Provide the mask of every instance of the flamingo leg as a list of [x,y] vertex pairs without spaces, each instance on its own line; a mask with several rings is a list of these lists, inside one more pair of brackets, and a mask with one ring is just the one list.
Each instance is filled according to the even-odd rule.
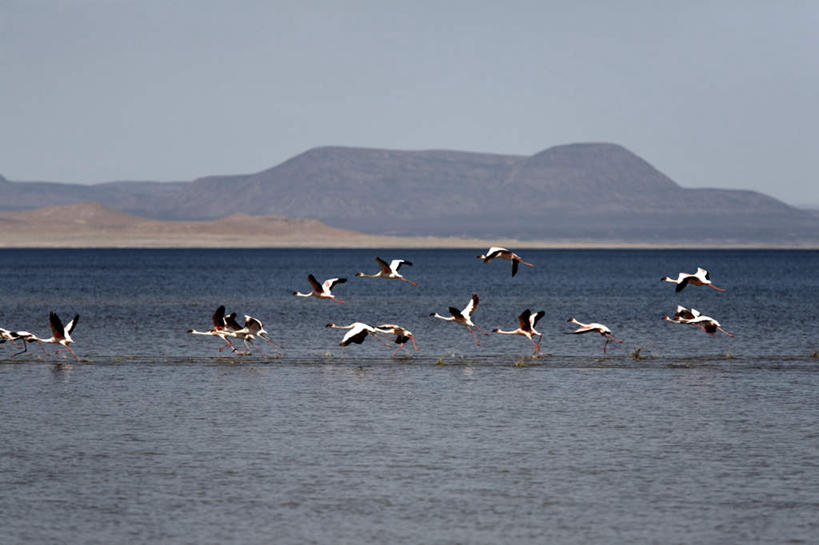
[[67,345],[61,345],[64,347],[55,351],[55,354],[61,351],[66,351],[70,352],[73,357],[78,361],[80,360],[70,347],[66,344]]
[[401,343],[397,349],[392,353],[390,357],[394,357],[397,353],[403,349],[404,345],[404,343]]
[[734,335],[726,331],[720,327],[718,327],[718,329],[728,336],[733,338],[734,336]]
[[480,346],[480,344],[477,338],[474,333],[474,332],[471,328],[467,327],[468,330],[471,334],[477,346]]
[[[236,352],[236,350],[232,343],[226,338],[222,336],[219,337],[228,344],[226,345],[229,346],[233,352]],[[224,346],[223,346],[219,348],[219,352],[223,352],[221,351],[226,347]]]
[[534,341],[533,338],[529,337],[527,337],[530,341],[534,345],[536,353],[540,351],[540,347],[539,344]]
[[522,259],[518,259],[519,263],[532,267],[534,267],[534,265],[530,263],[523,261]]
[[378,334],[374,333],[370,333],[370,335],[386,346],[390,347],[390,343],[381,338]]
[[261,338],[269,344],[272,345],[278,352],[278,348],[282,348],[284,347],[280,344],[275,342],[271,339],[265,335],[260,335],[259,338]]
[[27,345],[25,341],[23,341],[23,350],[11,355],[12,358],[27,351]]
[[416,343],[413,336],[410,337],[414,350],[418,351],[419,349],[416,344]]
[[714,286],[716,285],[710,284],[706,284],[710,287],[716,290],[721,292],[725,292],[727,290]]
[[330,299],[337,303],[344,304],[344,301],[338,299],[334,297],[330,297]]
[[37,341],[38,343],[45,355],[48,356],[48,352],[46,351],[42,342],[38,340]]
[[486,336],[490,336],[489,333],[487,333],[482,330],[476,326],[474,326],[474,325],[470,327],[472,327],[476,330],[482,334]]

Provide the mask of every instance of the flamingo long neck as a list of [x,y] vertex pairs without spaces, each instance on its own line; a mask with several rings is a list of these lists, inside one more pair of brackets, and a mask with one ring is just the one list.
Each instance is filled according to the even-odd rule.
[[312,292],[308,293],[302,293],[297,291],[295,294],[298,297],[309,297],[313,295],[313,293]]
[[450,316],[445,316],[441,315],[436,312],[436,313],[433,314],[433,317],[436,318],[447,321],[453,321],[457,320],[454,317]]
[[500,334],[507,335],[511,335],[524,334],[521,329],[519,329],[507,331],[499,329],[495,329],[494,332]]
[[330,324],[329,326],[330,328],[347,330],[352,329],[357,325],[355,324],[351,324],[344,326],[339,325],[335,324]]

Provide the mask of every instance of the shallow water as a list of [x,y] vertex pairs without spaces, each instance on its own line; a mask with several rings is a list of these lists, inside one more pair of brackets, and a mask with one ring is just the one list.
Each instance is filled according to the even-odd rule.
[[[819,361],[811,323],[817,319],[819,253],[810,252],[525,252],[536,266],[511,279],[507,262],[482,265],[471,252],[378,251],[383,258],[403,256],[415,263],[404,274],[421,285],[352,278],[357,270],[375,272],[372,251],[0,251],[4,303],[0,326],[45,332],[47,310],[81,315],[73,347],[83,361],[45,356],[33,345],[29,357],[9,359],[10,346],[0,353],[0,543],[718,543],[813,543],[819,530],[815,515],[819,506]],[[242,356],[219,354],[219,340],[185,335],[187,327],[208,328],[211,310],[219,304],[260,317],[285,350]],[[429,312],[464,306],[473,290],[483,299],[474,320],[483,328],[513,328],[521,308],[545,309],[543,358],[527,359],[532,347],[524,338],[488,337],[477,347],[464,329],[428,318]],[[391,360],[388,348],[371,341],[342,349],[336,345],[343,332],[323,328],[324,322],[355,320],[400,322],[414,331],[421,351]],[[695,329],[660,321],[678,302],[717,317],[737,338],[710,337]],[[351,279],[336,290],[346,305],[293,298],[289,291],[306,287],[303,277],[312,270],[320,278],[345,274]],[[691,286],[680,294],[658,277],[697,267],[703,264],[726,293]],[[566,335],[568,316],[607,323],[625,343],[611,346],[603,358],[601,337]]]

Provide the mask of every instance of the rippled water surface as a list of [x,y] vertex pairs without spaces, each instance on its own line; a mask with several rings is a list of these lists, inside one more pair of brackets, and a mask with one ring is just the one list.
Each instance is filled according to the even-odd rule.
[[[815,325],[819,316],[819,252],[728,251],[521,251],[534,265],[511,277],[508,262],[480,263],[472,251],[206,251],[0,251],[0,327],[28,330],[47,337],[47,311],[80,316],[73,347],[81,359],[43,354],[35,344],[19,357],[7,342],[0,357],[0,543],[815,543],[819,530],[819,364]],[[187,328],[206,329],[217,305],[259,317],[284,349],[241,356],[218,352],[218,339],[186,335]],[[530,342],[519,337],[485,336],[478,348],[463,328],[429,318],[429,313],[464,306],[474,291],[482,298],[474,320],[482,329],[514,328],[522,308],[543,309],[543,356],[532,360]],[[343,332],[324,328],[327,321],[344,322],[398,322],[414,331],[421,351],[390,360],[391,349],[369,339],[362,346],[338,347]],[[681,303],[717,318],[734,339],[659,320]],[[290,292],[306,289],[309,271],[318,277],[345,276],[350,280],[334,290],[347,303],[296,299]],[[355,271],[376,272],[375,255],[413,261],[403,272],[420,285],[354,278]],[[725,293],[694,286],[679,293],[658,278],[705,266]],[[624,343],[610,346],[605,357],[599,335],[570,336],[569,317],[606,323]]]

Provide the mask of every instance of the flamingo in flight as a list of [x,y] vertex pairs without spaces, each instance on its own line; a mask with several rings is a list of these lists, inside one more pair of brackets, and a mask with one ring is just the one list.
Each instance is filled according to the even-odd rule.
[[688,309],[679,305],[676,312],[673,317],[664,316],[660,319],[674,323],[692,325],[701,329],[713,337],[718,330],[730,337],[734,337],[734,335],[724,330],[718,321],[711,317],[703,315],[695,309]]
[[535,267],[532,264],[524,261],[515,253],[505,248],[499,247],[490,247],[485,255],[483,254],[478,255],[477,258],[482,259],[486,263],[496,258],[499,258],[511,261],[512,267],[512,276],[515,276],[518,270],[518,263],[523,264],[531,267]]
[[715,286],[711,283],[709,272],[703,268],[698,267],[696,273],[690,273],[680,272],[676,279],[666,276],[662,277],[661,280],[667,282],[676,284],[675,292],[680,292],[689,284],[697,286],[705,285],[724,293],[726,290]]
[[567,321],[580,327],[574,331],[568,333],[573,334],[583,334],[593,332],[597,332],[606,339],[603,348],[603,353],[606,353],[607,344],[611,341],[614,341],[621,344],[623,341],[614,337],[610,329],[605,325],[598,323],[590,323],[586,324],[578,321],[572,317]]
[[381,342],[387,344],[377,336],[377,329],[365,323],[359,322],[354,322],[345,326],[332,323],[325,324],[327,328],[329,328],[349,330],[344,336],[339,344],[341,346],[347,346],[353,343],[361,345],[369,334],[376,338]]
[[[537,331],[535,327],[539,320],[545,315],[545,311],[540,311],[532,315],[531,309],[525,309],[518,317],[519,323],[519,327],[514,330],[505,331],[497,328],[492,330],[495,333],[506,335],[520,335],[528,338],[535,348],[535,353],[540,352],[540,341],[542,341],[542,334]],[[541,337],[537,343],[533,338],[535,336]]]
[[699,311],[693,308],[689,309],[678,304],[675,314],[671,317],[664,315],[660,319],[673,323],[679,324],[688,323],[701,315]]
[[272,346],[278,351],[281,346],[270,338],[267,331],[265,330],[262,322],[258,319],[248,315],[245,315],[245,324],[243,329],[248,331],[248,337],[251,341],[255,338],[259,338],[265,341]]
[[[213,327],[207,331],[199,331],[195,329],[190,329],[186,332],[196,335],[214,336],[220,338],[236,353],[236,349],[227,337],[235,337],[232,330],[228,329],[225,320],[225,309],[224,305],[220,305],[214,312],[212,315]],[[224,346],[220,346],[219,352],[223,351]]]
[[429,315],[432,317],[447,321],[452,321],[466,328],[472,335],[477,346],[481,346],[474,332],[476,330],[484,335],[489,336],[489,334],[483,331],[472,322],[471,316],[477,308],[479,301],[478,295],[473,293],[468,305],[461,311],[454,307],[448,307],[451,316],[445,316],[441,315],[436,312]]
[[401,259],[394,259],[388,264],[378,256],[374,259],[379,265],[380,271],[374,274],[366,274],[363,272],[356,273],[356,277],[373,278],[398,279],[408,283],[414,286],[418,286],[417,282],[412,281],[405,278],[398,272],[402,265],[412,266],[412,262]]
[[46,356],[49,356],[43,345],[40,338],[33,334],[27,331],[12,331],[0,328],[0,344],[6,343],[8,341],[20,341],[23,349],[11,355],[10,357],[14,357],[20,354],[27,352],[27,343],[32,343],[37,342],[40,346]]
[[293,294],[299,297],[316,297],[322,299],[329,299],[339,303],[344,303],[344,301],[335,298],[331,292],[333,287],[338,284],[347,282],[347,278],[333,278],[326,280],[323,284],[319,284],[315,277],[310,273],[307,278],[310,283],[312,288],[311,292],[305,293],[294,291]]
[[79,319],[78,313],[74,317],[67,325],[63,326],[62,322],[57,314],[53,311],[49,313],[49,323],[52,334],[51,338],[38,340],[43,343],[58,344],[64,347],[56,350],[55,354],[62,350],[66,350],[71,353],[78,362],[79,359],[69,345],[74,342],[71,334],[75,328]]
[[236,313],[234,312],[224,317],[226,326],[232,329],[232,335],[242,340],[245,345],[248,355],[250,352],[250,348],[248,341],[252,342],[254,339],[259,338],[270,344],[278,351],[277,346],[267,335],[267,331],[265,330],[261,321],[249,315],[244,315],[245,321],[243,326],[236,321]]
[[416,344],[414,336],[411,331],[396,324],[382,324],[375,327],[377,333],[384,333],[395,336],[394,343],[399,345],[397,349],[392,353],[390,357],[394,357],[404,346],[410,340],[415,351],[419,350]]

